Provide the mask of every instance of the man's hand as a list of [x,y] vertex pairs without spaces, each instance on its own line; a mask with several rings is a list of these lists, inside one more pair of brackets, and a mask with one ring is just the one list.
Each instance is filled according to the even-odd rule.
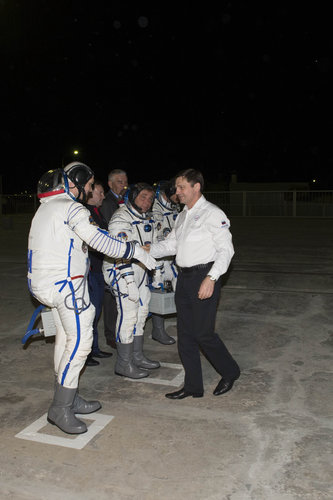
[[214,291],[215,282],[211,280],[207,275],[202,282],[199,289],[198,294],[198,299],[203,300],[211,297]]
[[135,245],[135,247],[134,258],[138,259],[141,262],[148,268],[146,269],[154,269],[156,266],[156,262],[154,258],[152,257],[143,249],[145,247],[140,247],[139,245]]
[[148,243],[142,246],[142,247],[146,252],[150,252],[150,244]]

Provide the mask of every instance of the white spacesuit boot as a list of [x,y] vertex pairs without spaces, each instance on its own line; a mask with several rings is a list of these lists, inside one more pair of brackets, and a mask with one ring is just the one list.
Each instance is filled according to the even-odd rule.
[[98,410],[102,407],[100,402],[98,401],[87,401],[82,398],[78,393],[78,389],[75,395],[72,408],[74,412],[74,413],[85,414],[89,414],[94,412]]
[[48,411],[48,416],[47,418],[48,422],[58,427],[63,431],[69,434],[80,434],[86,432],[87,428],[85,423],[75,417],[73,406],[74,399],[77,392],[77,388],[67,388],[57,383],[56,386],[53,401]]
[[149,376],[149,372],[136,365],[133,360],[133,355],[134,343],[124,344],[125,343],[116,342],[117,350],[117,358],[115,368],[115,374],[135,379],[145,378],[145,377]]
[[140,336],[134,336],[134,340],[133,343],[134,347],[133,354],[133,362],[137,367],[147,369],[155,369],[160,367],[160,363],[158,361],[154,361],[150,360],[144,356],[143,351],[143,335],[138,335]]
[[161,315],[156,314],[152,314],[152,322],[153,326],[152,333],[152,339],[159,342],[160,343],[166,345],[170,345],[175,343],[175,339],[168,335],[165,330],[164,323],[164,317]]

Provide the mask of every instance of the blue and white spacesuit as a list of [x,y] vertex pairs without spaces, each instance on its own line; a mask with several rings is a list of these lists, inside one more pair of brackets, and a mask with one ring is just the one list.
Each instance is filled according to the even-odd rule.
[[[173,195],[173,184],[167,180],[158,184],[152,210],[154,219],[156,220],[156,229],[157,233],[156,237],[157,241],[164,241],[173,228],[179,212],[179,208],[178,204],[171,201],[169,197]],[[164,281],[171,281],[173,290],[175,290],[175,288],[177,277],[177,269],[173,257],[168,257],[163,259],[164,267]],[[161,263],[161,260],[157,261]]]
[[[142,263],[130,258],[112,259],[105,257],[103,265],[104,278],[116,298],[118,311],[116,331],[117,357],[115,372],[120,375],[124,375],[133,378],[141,378],[150,374],[145,369],[160,367],[159,363],[149,360],[143,356],[142,350],[144,327],[148,315],[150,298],[149,279],[147,269]],[[154,222],[149,211],[153,198],[153,189],[145,183],[137,183],[125,197],[125,202],[114,214],[109,223],[108,229],[110,234],[125,241],[145,245],[154,242]],[[146,206],[147,211],[143,211],[139,200],[142,195],[147,195],[150,201]]]
[[[91,349],[92,341],[92,326],[96,308],[90,303],[87,282],[87,276],[89,268],[88,246],[109,256],[142,259],[149,268],[154,264],[154,260],[147,261],[146,252],[131,242],[126,242],[115,239],[106,231],[90,223],[89,218],[90,213],[77,199],[84,201],[93,181],[93,173],[90,168],[83,164],[75,162],[62,169],[46,172],[39,182],[38,193],[41,203],[33,219],[29,235],[28,254],[28,283],[30,291],[39,301],[52,309],[57,329],[54,359],[54,366],[57,379],[55,398],[49,412],[49,420],[67,433],[80,433],[86,430],[85,424],[74,417],[72,409],[74,396],[78,399],[77,390],[80,372]],[[100,408],[99,404],[87,409],[86,413]],[[84,410],[81,403],[79,410]]]
[[[153,216],[156,221],[157,241],[161,241],[165,240],[173,228],[179,212],[179,205],[173,200],[175,193],[174,181],[161,181],[157,185],[153,207]],[[169,345],[175,343],[175,339],[166,333],[164,323],[164,316],[152,313],[152,338],[162,344]],[[175,289],[178,275],[174,257],[170,256],[158,260],[157,264],[163,271],[163,282],[171,282],[173,291]]]

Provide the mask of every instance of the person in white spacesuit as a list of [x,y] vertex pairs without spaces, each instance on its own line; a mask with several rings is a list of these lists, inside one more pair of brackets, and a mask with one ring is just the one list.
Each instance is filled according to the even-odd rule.
[[[104,278],[116,298],[118,311],[116,333],[117,360],[115,367],[115,374],[137,379],[149,376],[149,369],[154,369],[160,366],[159,362],[150,360],[143,355],[143,339],[144,327],[149,311],[150,293],[147,269],[142,263],[128,258],[112,259],[105,257],[103,265]],[[109,223],[108,230],[110,234],[125,241],[137,242],[140,246],[153,242],[154,234],[154,221],[151,217],[150,209],[154,198],[154,189],[148,184],[142,182],[130,187],[125,196],[125,203],[114,214]],[[157,269],[154,278],[154,285],[158,286],[161,278]]]
[[[153,216],[156,221],[157,241],[163,241],[171,231],[174,225],[179,212],[179,207],[177,200],[176,190],[174,180],[168,181],[161,181],[157,184],[154,203],[152,208]],[[152,313],[152,338],[164,345],[170,345],[175,343],[175,339],[166,333],[164,323],[164,317],[158,314]],[[172,289],[175,290],[177,278],[177,268],[173,257],[167,257],[163,260],[159,259],[157,262],[161,267],[162,273],[164,269],[163,281],[172,283]]]
[[76,417],[76,413],[90,413],[102,408],[98,401],[86,401],[79,396],[78,391],[79,374],[91,349],[93,337],[92,328],[96,308],[90,303],[87,282],[89,268],[88,245],[98,251],[113,257],[135,258],[141,260],[149,268],[155,267],[155,260],[147,261],[144,250],[132,242],[125,242],[114,238],[106,231],[90,223],[89,218],[90,213],[83,204],[92,188],[94,173],[86,164],[74,162],[61,169],[51,170],[45,173],[38,182],[38,196],[41,203],[32,221],[29,235],[28,250],[28,285],[31,292],[40,302],[52,309],[57,329],[54,356],[54,366],[56,377],[54,399],[48,411],[48,421],[67,433],[80,434],[87,430],[86,424]]

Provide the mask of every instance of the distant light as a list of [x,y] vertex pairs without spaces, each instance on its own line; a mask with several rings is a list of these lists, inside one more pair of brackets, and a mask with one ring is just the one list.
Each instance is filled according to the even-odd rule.
[[74,150],[73,153],[74,155],[78,155],[79,153],[79,151],[78,150]]
[[312,182],[315,183],[316,181],[316,179],[312,179]]

